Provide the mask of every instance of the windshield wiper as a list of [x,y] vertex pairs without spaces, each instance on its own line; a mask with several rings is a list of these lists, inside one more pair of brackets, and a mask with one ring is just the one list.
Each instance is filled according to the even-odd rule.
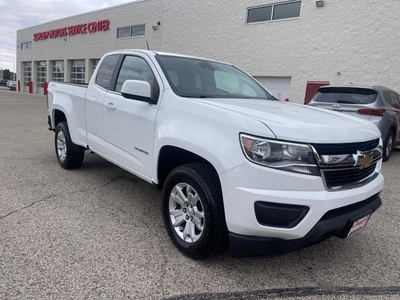
[[189,94],[179,94],[180,97],[191,98],[214,98],[213,96],[205,95]]
[[356,102],[343,100],[338,100],[335,102],[339,103],[348,104],[356,104]]

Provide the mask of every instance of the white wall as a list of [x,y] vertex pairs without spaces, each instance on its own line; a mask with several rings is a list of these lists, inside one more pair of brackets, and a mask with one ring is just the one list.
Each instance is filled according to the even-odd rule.
[[[146,40],[152,50],[166,51],[201,56],[234,63],[254,76],[269,77],[291,77],[291,89],[289,97],[291,102],[303,103],[307,80],[326,80],[334,84],[349,84],[382,85],[400,91],[399,71],[400,67],[400,22],[398,16],[400,9],[400,1],[396,0],[326,0],[323,8],[317,8],[314,0],[303,0],[300,18],[253,24],[245,24],[247,7],[277,2],[270,0],[251,0],[241,1],[219,0],[186,1],[178,0],[148,0],[68,18],[18,31],[17,38],[21,42],[32,40],[33,33],[86,22],[107,19],[111,20],[111,31],[93,34],[70,36],[65,42],[62,38],[33,42],[33,50],[17,50],[18,62],[18,74],[21,74],[20,66],[22,61],[70,59],[90,59],[99,58],[107,51],[125,48],[146,48]],[[116,27],[146,23],[146,37],[142,38],[116,39]],[[162,25],[155,31],[150,27],[159,21]]]

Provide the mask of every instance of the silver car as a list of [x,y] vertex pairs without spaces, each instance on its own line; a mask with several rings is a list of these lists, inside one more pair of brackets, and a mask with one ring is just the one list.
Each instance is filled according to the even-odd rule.
[[11,79],[8,83],[8,85],[7,85],[10,90],[12,91],[16,91],[17,82],[15,81],[11,81]]
[[388,88],[380,86],[365,87],[359,86],[322,86],[318,91],[309,104],[310,105],[333,110],[340,112],[347,113],[363,118],[372,122],[380,129],[382,135],[384,151],[382,160],[387,161],[390,157],[394,146],[400,145],[400,95],[396,92]]

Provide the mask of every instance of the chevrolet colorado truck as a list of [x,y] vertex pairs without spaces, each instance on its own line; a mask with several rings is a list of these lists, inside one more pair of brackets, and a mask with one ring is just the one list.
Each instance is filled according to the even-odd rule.
[[381,173],[382,157],[382,141],[378,128],[368,121],[336,112],[277,100],[251,76],[233,65],[206,59],[144,50],[122,50],[108,53],[103,56],[87,86],[50,82],[48,92],[48,128],[55,132],[55,151],[60,165],[65,169],[78,168],[83,164],[85,150],[89,150],[144,180],[163,190],[162,209],[166,230],[175,246],[185,255],[194,259],[203,259],[216,254],[229,245],[232,257],[256,257],[285,253],[311,245],[333,236],[344,238],[365,227],[370,216],[381,204],[380,193],[385,182]]

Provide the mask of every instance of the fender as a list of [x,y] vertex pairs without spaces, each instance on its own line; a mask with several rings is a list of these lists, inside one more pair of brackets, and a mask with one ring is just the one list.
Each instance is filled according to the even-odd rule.
[[173,146],[193,153],[201,157],[211,163],[219,175],[247,161],[243,154],[239,138],[239,134],[246,128],[252,128],[251,133],[260,135],[264,137],[275,138],[274,134],[269,129],[269,128],[259,121],[243,115],[229,112],[214,106],[210,106],[202,102],[195,99],[187,99],[176,96],[169,90],[163,95],[169,100],[161,102],[157,119],[154,138],[153,167],[152,172],[155,184],[160,182],[157,173],[158,165],[158,161],[161,149],[165,146]]
[[58,110],[64,113],[67,120],[68,125],[72,142],[75,144],[86,148],[87,144],[86,139],[86,131],[84,110],[85,108],[84,104],[86,91],[87,89],[84,87],[61,83],[56,85],[57,91],[51,90],[53,101],[51,105],[52,117],[52,127],[55,128],[55,111]]

